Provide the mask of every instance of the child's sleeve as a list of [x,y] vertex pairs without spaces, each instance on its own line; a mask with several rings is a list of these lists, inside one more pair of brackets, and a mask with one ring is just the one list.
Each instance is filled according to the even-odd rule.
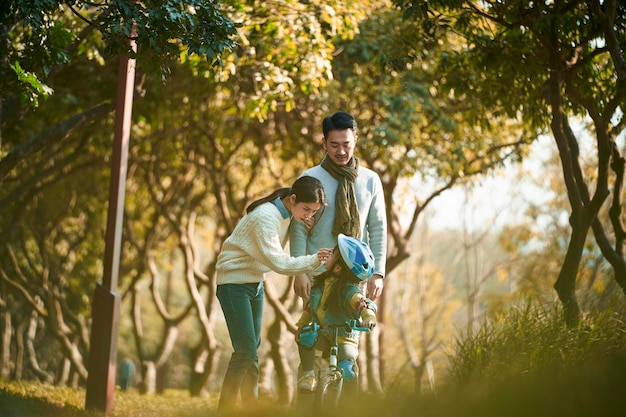
[[354,306],[356,312],[358,312],[362,320],[371,320],[376,322],[376,313],[377,309],[375,303],[367,298],[361,293],[357,293],[351,297],[351,305]]
[[305,325],[311,323],[312,317],[311,311],[310,308],[310,304],[307,303],[301,315],[296,324],[297,328],[299,329],[303,327]]

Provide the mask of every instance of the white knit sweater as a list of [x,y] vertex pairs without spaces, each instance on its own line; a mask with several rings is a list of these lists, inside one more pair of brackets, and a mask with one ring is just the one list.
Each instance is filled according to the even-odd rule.
[[237,225],[230,236],[225,241],[217,260],[217,285],[232,283],[237,284],[261,282],[265,280],[265,273],[271,270],[284,275],[294,275],[313,271],[321,264],[316,254],[297,257],[292,257],[283,250],[289,236],[290,216],[285,217],[274,203],[269,202],[260,205],[242,218]]

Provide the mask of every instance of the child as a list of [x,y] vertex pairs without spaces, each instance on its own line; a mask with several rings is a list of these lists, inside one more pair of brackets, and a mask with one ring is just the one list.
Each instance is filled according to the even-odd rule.
[[[368,245],[358,239],[339,234],[337,246],[326,262],[326,272],[317,276],[311,290],[309,301],[296,325],[298,328],[297,339],[302,371],[302,375],[298,382],[298,389],[304,391],[314,391],[317,384],[314,371],[315,357],[315,349],[327,352],[330,347],[331,329],[321,329],[315,341],[301,336],[310,324],[315,323],[321,326],[328,324],[340,324],[353,319],[362,319],[361,327],[373,328],[376,324],[376,305],[364,295],[360,283],[367,280],[374,274],[374,257]],[[353,380],[357,375],[356,359],[358,355],[359,332],[340,329],[338,336],[338,366],[343,369],[345,381]]]

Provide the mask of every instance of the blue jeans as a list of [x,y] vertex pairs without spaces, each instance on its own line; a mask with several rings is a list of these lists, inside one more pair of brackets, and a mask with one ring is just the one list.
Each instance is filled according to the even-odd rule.
[[216,294],[223,311],[234,351],[231,357],[225,377],[218,406],[218,410],[222,411],[234,407],[238,395],[241,394],[242,403],[246,406],[255,406],[258,398],[258,381],[259,377],[258,348],[260,346],[262,321],[264,301],[264,283],[239,284],[218,284]]

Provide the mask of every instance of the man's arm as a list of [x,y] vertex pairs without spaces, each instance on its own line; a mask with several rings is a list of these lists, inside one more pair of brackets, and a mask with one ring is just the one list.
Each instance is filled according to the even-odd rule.
[[373,300],[377,299],[382,293],[384,284],[383,280],[386,268],[387,238],[387,219],[383,188],[379,177],[377,174],[374,183],[373,198],[367,221],[368,240],[376,261],[374,274],[367,283],[367,296]]
[[[307,243],[308,229],[305,224],[297,222],[292,222],[290,229],[290,250],[291,256],[300,256],[305,255],[307,251],[306,246]],[[294,290],[297,295],[305,300],[309,300],[311,285],[309,278],[306,274],[299,274],[295,275],[294,284]]]

